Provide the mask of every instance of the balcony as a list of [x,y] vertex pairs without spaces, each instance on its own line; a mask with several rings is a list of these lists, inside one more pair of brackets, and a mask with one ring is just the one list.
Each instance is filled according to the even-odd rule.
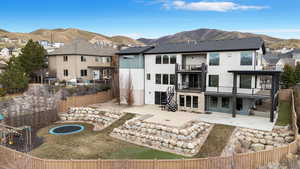
[[190,65],[177,65],[177,72],[186,73],[190,72],[193,73],[200,73],[204,71],[207,71],[207,68],[205,64],[203,63],[204,64]]
[[181,82],[183,83],[179,83],[178,86],[178,90],[182,92],[202,92],[201,84],[198,82],[195,83],[191,82]]
[[[264,98],[266,97],[270,97],[271,95],[271,90],[263,88],[248,88],[250,89],[242,88],[236,88],[236,94],[242,96],[251,96],[255,97],[259,96]],[[208,94],[219,94],[230,95],[234,94],[234,88],[232,87],[223,86],[220,86],[216,87],[207,87],[206,92]]]

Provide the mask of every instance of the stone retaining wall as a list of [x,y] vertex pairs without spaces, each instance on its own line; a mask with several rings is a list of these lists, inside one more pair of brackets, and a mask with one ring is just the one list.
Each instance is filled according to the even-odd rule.
[[197,154],[208,135],[213,126],[213,125],[206,123],[197,121],[193,121],[189,122],[184,126],[180,128],[173,127],[164,125],[147,122],[138,118],[133,119],[128,121],[122,126],[118,128],[115,128],[111,134],[111,136],[129,142],[144,146],[149,147],[156,149],[170,152],[187,156],[192,156]]
[[275,126],[273,130],[270,132],[244,128],[237,128],[227,146],[222,154],[223,155],[230,155],[234,153],[256,152],[259,151],[265,150],[269,150],[273,149],[277,147],[281,147],[290,143],[294,141],[294,135],[293,131],[290,130],[289,127],[281,127]]
[[103,129],[107,127],[117,120],[121,118],[123,115],[123,113],[119,112],[114,112],[104,111],[99,109],[87,107],[73,107],[72,109],[71,107],[67,113],[60,113],[59,116],[62,121],[67,122],[77,121],[82,122],[86,122],[94,125],[95,126],[94,130],[98,131]]

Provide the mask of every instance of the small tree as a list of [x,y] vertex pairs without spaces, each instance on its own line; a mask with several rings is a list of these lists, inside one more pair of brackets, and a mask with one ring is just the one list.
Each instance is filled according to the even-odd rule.
[[300,83],[300,62],[298,62],[295,69],[295,77],[296,83]]
[[127,82],[126,100],[128,105],[131,106],[134,104],[133,88],[131,74],[131,72],[129,72],[129,76]]
[[36,72],[47,67],[46,62],[46,57],[45,57],[47,53],[43,47],[37,42],[33,42],[33,40],[29,40],[24,48],[22,48],[20,56],[18,58],[22,67],[23,67],[26,73],[30,78],[34,78],[36,76]]
[[7,92],[8,93],[13,93],[25,91],[27,89],[29,80],[25,72],[18,59],[13,56],[10,59],[7,63],[7,67],[5,71],[1,74],[0,75],[0,83]]
[[284,67],[284,71],[281,76],[281,82],[283,83],[283,87],[285,88],[289,88],[295,85],[296,83],[295,75],[295,71],[293,67],[289,65],[286,64]]

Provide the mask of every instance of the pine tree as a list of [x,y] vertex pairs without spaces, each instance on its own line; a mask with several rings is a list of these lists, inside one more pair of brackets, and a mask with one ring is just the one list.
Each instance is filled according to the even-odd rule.
[[2,73],[0,75],[0,83],[7,93],[13,93],[22,92],[26,90],[28,86],[28,83],[29,81],[24,69],[23,68],[20,63],[18,59],[13,56],[10,59],[7,63],[7,65],[6,70]]
[[32,78],[36,76],[36,72],[42,69],[47,67],[46,62],[46,54],[47,54],[45,50],[38,42],[34,42],[33,40],[29,40],[24,48],[22,48],[20,56],[18,58],[22,67],[23,67],[27,75]]
[[298,62],[295,69],[295,75],[296,83],[300,83],[300,62]]
[[281,76],[281,81],[283,85],[284,88],[289,88],[295,85],[296,84],[295,71],[293,67],[289,65],[285,65],[284,67],[284,71]]

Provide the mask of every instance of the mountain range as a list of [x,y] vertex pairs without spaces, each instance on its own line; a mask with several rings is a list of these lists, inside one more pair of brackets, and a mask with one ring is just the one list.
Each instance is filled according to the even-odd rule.
[[0,37],[6,37],[10,39],[20,39],[27,40],[32,39],[35,41],[42,40],[46,40],[50,41],[53,40],[53,42],[61,42],[66,43],[70,42],[75,39],[80,38],[93,42],[100,41],[107,43],[112,43],[118,45],[142,45],[142,43],[131,38],[123,36],[113,36],[111,37],[97,33],[87,31],[73,28],[70,28],[66,29],[39,29],[29,33],[23,33],[11,32],[1,29],[0,30]]
[[255,37],[260,37],[265,40],[267,47],[272,49],[291,48],[300,48],[300,39],[282,39],[260,34],[247,33],[234,31],[226,31],[214,29],[200,29],[189,31],[180,32],[175,34],[161,37],[156,39],[152,39],[142,38],[136,40],[129,37],[123,36],[112,36],[112,37],[101,34],[83,30],[73,28],[63,29],[39,29],[35,31],[28,33],[23,33],[11,32],[1,29],[0,30],[0,37],[7,37],[11,39],[20,39],[27,40],[32,39],[36,41],[39,40],[45,40],[57,42],[62,42],[67,43],[73,40],[78,38],[82,38],[89,41],[93,43],[100,42],[119,45],[131,45],[135,46],[140,45],[149,45],[165,43],[172,43],[192,41],[217,40],[224,39],[242,38]]
[[171,43],[183,42],[192,41],[217,40],[224,39],[245,38],[254,37],[259,37],[263,39],[266,43],[266,46],[272,49],[281,49],[285,47],[288,48],[300,48],[300,39],[282,39],[269,36],[260,34],[246,33],[234,31],[230,32],[231,31],[225,31],[214,29],[196,29],[198,30],[186,31],[177,33],[173,35],[164,36],[156,39],[150,39],[144,38],[136,39],[139,41],[144,43],[145,44],[150,45],[154,44]]

